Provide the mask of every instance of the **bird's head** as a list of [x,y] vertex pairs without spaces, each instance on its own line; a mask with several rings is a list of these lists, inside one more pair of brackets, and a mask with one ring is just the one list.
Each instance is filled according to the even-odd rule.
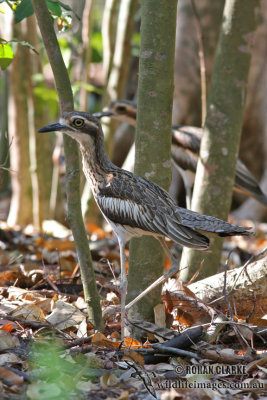
[[135,102],[128,100],[116,100],[118,101],[111,102],[108,106],[104,108],[102,112],[96,113],[92,115],[98,118],[100,118],[106,116],[119,120],[121,122],[126,122],[131,125],[135,126],[136,124],[136,119],[137,107]]
[[38,130],[38,132],[47,132],[60,131],[68,135],[82,144],[94,140],[101,135],[103,135],[101,125],[99,119],[95,117],[90,114],[83,112],[74,111],[70,112],[64,112],[58,123],[48,125]]

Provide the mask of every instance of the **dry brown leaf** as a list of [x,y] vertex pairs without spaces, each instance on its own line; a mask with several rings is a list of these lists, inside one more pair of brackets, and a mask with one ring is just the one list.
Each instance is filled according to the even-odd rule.
[[129,398],[129,392],[126,390],[124,391],[120,394],[120,396],[118,400],[128,400]]
[[17,374],[2,366],[0,366],[0,374],[1,378],[3,378],[7,380],[12,383],[12,384],[17,386],[22,385],[24,381],[23,377]]
[[171,313],[177,318],[175,318],[179,325],[181,327],[184,329],[191,326],[194,322],[194,319],[190,313],[183,312],[182,310],[177,310],[177,313]]
[[51,312],[53,307],[54,301],[54,299],[52,298],[48,298],[43,300],[35,302],[35,305],[41,308],[45,314],[47,314]]
[[8,364],[23,364],[23,362],[16,354],[9,352],[10,353],[0,354],[0,365],[2,366]]
[[135,349],[143,348],[144,347],[141,342],[137,340],[130,337],[125,337],[122,348]]
[[152,346],[148,339],[144,342],[143,347],[144,348],[152,348]]
[[127,360],[136,362],[139,365],[143,366],[144,364],[144,360],[143,356],[139,353],[135,352],[129,352],[125,351],[123,356],[122,360]]
[[92,340],[92,344],[98,347],[109,347],[118,348],[120,345],[122,349],[137,349],[142,348],[144,347],[140,341],[139,343],[139,341],[129,337],[125,337],[125,338],[122,345],[121,340],[112,341],[112,340],[107,338],[103,333],[98,332],[93,336]]
[[8,332],[1,330],[0,333],[0,350],[4,350],[16,347],[17,346],[19,346],[19,341],[17,337],[15,336],[13,336]]
[[109,387],[109,386],[113,386],[117,384],[118,382],[118,378],[113,374],[109,372],[106,372],[101,376],[100,381],[101,387],[105,389]]
[[27,290],[17,287],[11,287],[9,288],[8,289],[8,298],[11,300],[25,300],[30,301],[32,302],[45,300],[45,297],[39,293],[35,292],[30,292],[32,291]]
[[97,237],[95,238],[100,240],[105,238],[109,236],[111,236],[104,231],[104,230],[94,223],[90,222],[87,222],[86,225],[87,231],[88,231],[90,235],[94,235]]
[[110,347],[117,348],[120,346],[121,342],[117,341],[116,342],[109,339],[103,334],[99,332],[98,332],[93,336],[92,340],[92,344],[98,347]]
[[174,319],[186,327],[190,326],[194,323],[202,323],[207,322],[207,318],[210,319],[210,313],[212,309],[196,298],[195,294],[182,282],[174,279],[170,279],[166,284],[165,282],[163,290],[165,292],[162,296],[166,309],[166,313],[172,314]]
[[11,270],[13,271],[8,270],[0,272],[0,286],[5,286],[16,281],[16,283],[23,286],[27,286],[27,284],[30,284],[31,280],[30,282],[29,278],[22,274],[21,271],[17,270]]
[[75,244],[74,242],[69,240],[55,239],[46,240],[42,238],[39,237],[36,241],[36,245],[40,248],[44,249],[49,252],[56,251],[60,252],[63,251],[67,250],[71,250],[75,251],[76,249]]
[[[5,330],[7,332],[12,332],[15,328],[15,324],[12,323],[12,322],[8,322],[4,324],[5,325],[0,326],[0,330]],[[1,325],[1,321],[0,319],[0,323]]]
[[246,366],[246,372],[249,373],[252,371],[256,370],[259,367],[257,366],[262,366],[266,365],[267,367],[267,357],[266,357],[256,360],[253,361]]
[[55,304],[55,309],[46,319],[47,321],[61,330],[75,326],[77,326],[85,319],[86,319],[85,315],[79,310],[70,304],[67,303],[61,300],[58,300]]
[[26,304],[16,308],[12,313],[13,316],[18,316],[16,317],[22,318],[26,320],[33,321],[45,322],[45,316],[43,311],[40,307],[35,305],[36,304]]
[[23,296],[24,296],[29,292],[24,289],[18,287],[12,286],[7,289],[8,297],[8,299],[12,301],[15,300],[19,300],[23,298]]

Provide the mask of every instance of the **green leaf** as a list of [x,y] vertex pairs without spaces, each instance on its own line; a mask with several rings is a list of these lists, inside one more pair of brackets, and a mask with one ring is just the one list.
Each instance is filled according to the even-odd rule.
[[102,37],[101,32],[97,31],[94,31],[91,38],[92,54],[92,62],[98,62],[102,61],[102,54],[103,50]]
[[54,14],[59,17],[61,17],[62,13],[61,7],[60,6],[58,2],[55,2],[50,0],[46,0],[47,6],[50,11]]
[[58,104],[59,106],[58,99],[58,95],[56,90],[45,87],[42,83],[39,83],[34,89],[34,94],[38,102],[42,105],[44,105],[49,108],[52,118],[56,118],[56,117],[58,113]]
[[54,101],[58,102],[58,95],[56,90],[40,86],[34,88],[34,94],[44,101],[45,102],[49,101]]
[[10,45],[6,44],[0,44],[0,66],[2,70],[5,70],[11,63],[13,59],[14,55],[13,51]]
[[71,7],[65,4],[60,1],[58,1],[58,4],[63,8],[68,11],[72,11]]
[[77,88],[83,87],[88,92],[93,92],[98,94],[101,95],[103,94],[103,89],[97,87],[93,85],[78,81],[73,84],[73,89],[75,90]]
[[15,17],[15,23],[21,22],[23,19],[33,15],[34,11],[31,0],[22,0],[21,2],[16,8],[14,13]]

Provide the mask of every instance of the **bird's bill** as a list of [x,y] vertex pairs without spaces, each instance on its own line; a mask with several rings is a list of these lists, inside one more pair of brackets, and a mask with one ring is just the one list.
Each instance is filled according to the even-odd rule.
[[100,112],[92,114],[92,116],[96,117],[97,118],[108,117],[113,115],[114,114],[110,111],[104,111]]
[[63,125],[59,123],[55,123],[55,124],[48,125],[43,127],[38,130],[39,133],[46,132],[51,132],[58,131],[66,129],[67,128]]

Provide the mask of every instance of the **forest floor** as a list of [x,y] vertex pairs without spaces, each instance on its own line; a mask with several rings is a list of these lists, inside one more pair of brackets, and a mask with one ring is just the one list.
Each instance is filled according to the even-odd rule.
[[[266,352],[267,334],[267,308],[253,306],[246,316],[239,315],[237,303],[230,311],[226,294],[218,293],[218,297],[225,296],[224,306],[218,311],[215,304],[206,304],[200,301],[190,289],[179,281],[172,279],[164,285],[161,304],[155,311],[156,320],[162,328],[153,324],[138,321],[132,322],[144,332],[140,342],[128,336],[124,342],[120,341],[120,330],[119,249],[114,237],[96,225],[87,224],[97,283],[101,298],[105,326],[103,332],[95,332],[87,317],[74,242],[69,229],[54,221],[47,221],[44,227],[47,233],[36,233],[31,227],[10,229],[5,222],[0,223],[0,399],[118,399],[122,400],[133,399],[226,399],[263,398],[267,382],[267,356]],[[248,238],[236,237],[226,241],[222,266],[231,251],[230,269],[241,266],[261,252],[266,259],[267,235],[267,224],[254,225],[249,221],[243,221],[247,225],[252,225],[258,233]],[[214,332],[208,338],[207,334],[212,328]]]

